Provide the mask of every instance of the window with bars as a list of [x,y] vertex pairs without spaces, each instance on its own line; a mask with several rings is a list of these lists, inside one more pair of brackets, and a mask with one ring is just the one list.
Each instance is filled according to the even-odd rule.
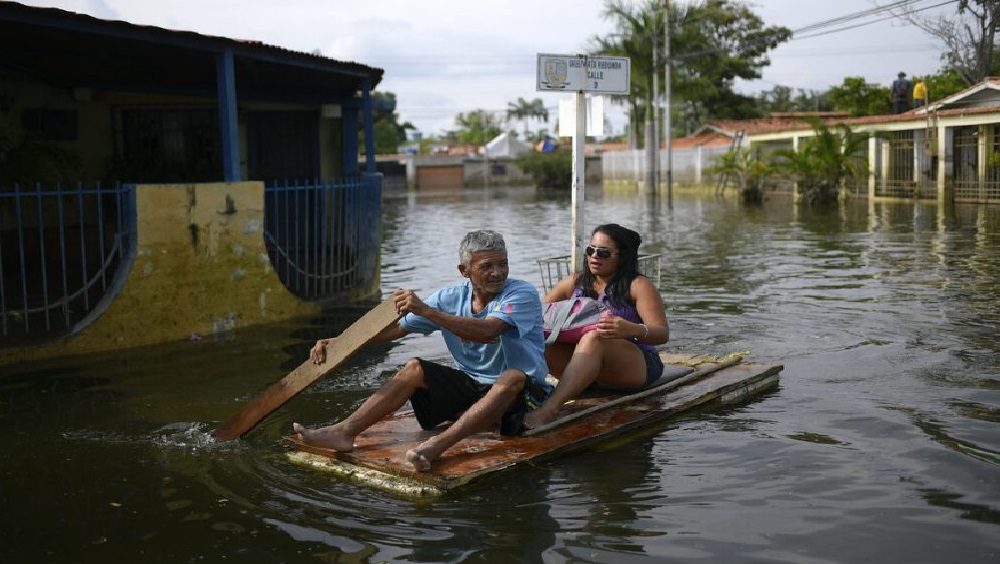
[[194,182],[215,181],[223,179],[220,136],[217,111],[213,108],[126,108],[120,110],[120,144],[118,170],[119,177],[134,182]]

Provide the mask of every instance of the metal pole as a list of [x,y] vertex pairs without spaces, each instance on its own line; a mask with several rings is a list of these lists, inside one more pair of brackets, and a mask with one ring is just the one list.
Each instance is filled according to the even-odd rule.
[[653,107],[651,100],[647,99],[646,106],[646,115],[644,121],[644,142],[645,164],[645,179],[643,192],[647,194],[651,192],[654,180],[654,172],[653,165],[655,154],[654,145],[657,143],[654,135],[654,128],[652,123]]
[[573,176],[572,197],[571,237],[572,239],[570,257],[570,273],[577,269],[578,259],[583,259],[579,254],[582,247],[583,217],[583,204],[585,192],[585,161],[584,156],[587,121],[585,93],[579,90],[575,95],[575,124],[572,148],[573,155],[572,172]]
[[653,160],[652,166],[653,170],[653,184],[651,189],[647,189],[647,194],[654,195],[659,194],[660,172],[660,116],[659,99],[658,42],[655,32],[652,36],[652,62],[651,67],[653,71],[652,83],[653,137],[654,141]]
[[673,209],[672,192],[672,152],[671,129],[671,76],[670,43],[669,0],[664,0],[663,4],[664,10],[664,36],[665,96],[664,129],[666,157],[665,178],[668,201],[668,209]]
[[483,147],[484,155],[484,187],[489,190],[490,184],[490,169],[488,149],[488,145],[490,140],[488,137],[488,129],[489,123],[486,114],[486,110],[482,110],[481,121],[483,132],[483,137],[484,143]]

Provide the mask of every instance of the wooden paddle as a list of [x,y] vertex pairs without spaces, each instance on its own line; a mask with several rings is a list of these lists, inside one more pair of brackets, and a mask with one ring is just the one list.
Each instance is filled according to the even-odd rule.
[[279,381],[272,385],[228,420],[219,425],[213,433],[214,437],[221,442],[235,439],[246,433],[273,411],[319,379],[333,371],[351,355],[382,331],[397,321],[401,316],[397,313],[393,301],[387,299],[359,319],[328,344],[326,361],[318,366],[308,359]]

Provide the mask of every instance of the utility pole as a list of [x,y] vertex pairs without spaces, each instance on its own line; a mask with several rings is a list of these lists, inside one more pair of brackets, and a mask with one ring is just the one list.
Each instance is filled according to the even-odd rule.
[[664,130],[666,157],[665,179],[668,202],[668,209],[673,209],[672,192],[672,152],[671,129],[671,75],[670,42],[669,0],[663,0],[664,16],[664,40],[665,92]]
[[481,124],[483,133],[484,168],[484,188],[488,190],[490,187],[490,169],[488,145],[490,140],[488,137],[489,121],[486,114],[486,110],[484,109],[481,114]]
[[[644,123],[645,168],[644,194],[650,194],[655,192],[655,173],[654,162],[655,164],[658,141],[653,123],[653,119],[655,115],[655,105],[652,96],[647,96],[646,107],[646,113]],[[654,78],[656,73],[654,65]]]
[[652,82],[653,140],[654,138],[654,149],[651,154],[653,156],[652,167],[652,186],[647,188],[647,194],[656,196],[659,192],[660,174],[660,132],[659,83],[659,75],[658,38],[654,28],[652,35],[652,56],[651,67],[653,71]]
[[[587,131],[587,105],[584,90],[579,90],[574,93],[575,115],[575,126],[572,141],[572,152],[573,156],[572,167],[572,190],[571,237],[570,272],[582,261],[581,250],[583,246],[585,227],[583,216],[583,206],[585,195],[585,180],[586,174],[585,163],[585,139]],[[584,57],[585,64],[587,59]]]

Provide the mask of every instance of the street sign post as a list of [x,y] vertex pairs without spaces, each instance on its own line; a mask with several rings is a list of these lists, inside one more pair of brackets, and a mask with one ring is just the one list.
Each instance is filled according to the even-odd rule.
[[582,92],[598,94],[629,94],[630,62],[629,57],[544,54],[539,53],[537,64],[536,91],[549,91]]
[[575,97],[576,119],[572,147],[573,156],[572,173],[573,177],[571,230],[570,271],[578,267],[579,252],[583,247],[583,204],[585,188],[585,169],[584,150],[587,123],[585,93],[625,95],[629,93],[630,77],[630,59],[625,57],[545,54],[539,53],[537,57],[536,91],[552,91],[573,92]]

